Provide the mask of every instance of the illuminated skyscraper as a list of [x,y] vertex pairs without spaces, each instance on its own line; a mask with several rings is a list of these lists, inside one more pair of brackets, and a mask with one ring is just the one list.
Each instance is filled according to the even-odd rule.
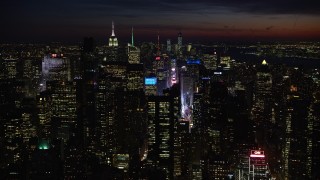
[[97,129],[99,136],[99,144],[101,151],[99,157],[102,164],[111,164],[112,158],[111,154],[116,153],[119,148],[118,131],[118,119],[124,119],[124,104],[125,98],[123,93],[126,88],[127,84],[126,79],[126,64],[122,62],[108,62],[104,68],[100,72],[98,83],[97,102],[96,108],[97,110]]
[[162,56],[158,55],[156,56],[155,57],[153,63],[153,72],[156,73],[157,73],[158,70],[160,70],[164,69],[164,60]]
[[40,95],[38,95],[36,99],[37,103],[38,115],[39,121],[40,131],[38,136],[43,139],[49,139],[51,136],[51,123],[52,113],[52,109],[51,107],[52,103],[50,95],[47,91],[43,91],[45,92],[41,92]]
[[167,39],[167,52],[170,53],[171,53],[171,40],[169,39]]
[[98,60],[96,57],[96,53],[93,38],[84,38],[83,50],[81,53],[81,72],[82,72],[81,76],[82,78],[80,82],[77,86],[79,85],[77,91],[77,95],[79,92],[79,100],[81,111],[80,119],[83,123],[83,138],[85,146],[90,149],[94,146],[91,145],[96,142],[95,135],[96,120],[97,122],[96,113],[96,95],[97,87],[98,65]]
[[191,154],[193,149],[192,142],[192,138],[191,133],[189,133],[189,121],[185,121],[181,120],[183,121],[175,122],[174,141],[174,177],[177,178],[182,178],[187,179],[189,176],[190,170],[189,163],[190,165]]
[[127,85],[127,63],[123,62],[108,62],[104,68],[103,69],[108,75],[108,81],[109,85],[108,89],[114,91],[118,88],[122,89],[126,87]]
[[131,64],[139,64],[140,62],[140,49],[137,47],[128,47],[128,62]]
[[217,55],[215,51],[213,54],[204,54],[203,56],[203,60],[205,68],[209,70],[213,70],[217,68]]
[[162,169],[166,173],[167,178],[171,179],[173,178],[174,160],[174,123],[177,122],[177,116],[179,103],[178,96],[169,93],[164,96],[148,96],[147,101],[148,109],[147,107],[149,124],[148,127],[148,155],[147,159],[149,163]]
[[2,62],[4,62],[4,68],[5,72],[4,70],[5,74],[4,72],[6,78],[9,79],[13,79],[17,77],[17,67],[18,59],[6,59]]
[[202,118],[203,120],[202,113],[201,113],[203,106],[202,108],[203,101],[202,103],[203,95],[202,93],[196,93],[194,94],[193,107],[193,126],[197,131],[201,131],[203,127],[203,123]]
[[109,39],[109,47],[118,47],[118,41],[115,35],[114,28],[114,23],[112,20],[112,33]]
[[60,80],[69,81],[71,80],[70,73],[70,60],[66,58],[52,58],[48,56],[45,56],[42,62],[41,82],[39,90],[42,91],[46,90],[46,81],[51,81],[55,80],[60,81]]
[[148,76],[150,77],[145,77],[144,82],[144,86],[145,94],[148,95],[157,95],[158,91],[157,93],[157,77],[155,76]]
[[226,68],[230,68],[231,58],[230,56],[221,56],[220,59],[220,65]]
[[308,118],[309,102],[297,94],[293,94],[295,95],[288,96],[288,100],[286,122],[286,127],[285,142],[284,147],[282,153],[283,154],[284,168],[283,169],[285,178],[292,179],[296,178],[301,179],[307,179],[308,175],[307,170],[308,166],[312,165],[308,163],[308,159],[311,158],[308,152],[308,148],[312,148],[308,142],[308,134],[309,136],[308,129]]
[[98,79],[98,89],[96,94],[97,102],[96,106],[97,114],[97,126],[96,131],[98,135],[99,141],[97,149],[98,148],[99,149],[97,155],[100,164],[109,164],[111,163],[110,159],[111,155],[110,154],[108,158],[108,145],[114,146],[114,144],[110,141],[108,141],[108,133],[112,132],[112,130],[109,130],[108,117],[108,111],[112,111],[106,106],[108,105],[107,100],[109,93],[107,93],[108,88],[107,87],[107,79],[105,73],[101,72]]
[[253,118],[256,123],[261,125],[271,121],[271,112],[272,108],[271,107],[272,101],[271,97],[272,93],[272,75],[271,75],[269,67],[266,61],[264,60],[261,65],[256,75],[256,80],[254,94],[253,102],[254,104],[252,109],[253,117]]
[[76,125],[76,117],[77,119],[76,111],[77,107],[75,106],[77,105],[76,98],[76,84],[75,82],[53,81],[49,81],[51,82],[47,82],[47,88],[50,93],[51,93],[52,109],[52,122],[53,120],[55,126],[54,129],[56,128],[58,137],[63,138],[66,142],[69,138],[69,136],[72,136],[72,131],[69,130],[73,130]]
[[168,73],[169,65],[168,67],[168,62],[169,60],[167,56],[160,56],[159,53],[156,57],[155,55],[155,59],[153,62],[153,72],[157,78],[157,83],[158,93],[156,94],[160,95],[162,94],[162,90],[167,88],[168,87],[167,83]]
[[247,179],[268,179],[269,175],[269,171],[268,164],[267,164],[265,156],[264,151],[258,150],[252,150],[250,155],[249,158],[249,169],[248,167],[249,172],[249,174],[248,172],[249,178]]
[[134,40],[133,27],[132,30],[132,36],[131,40],[132,40],[131,44],[128,45],[128,51],[127,49],[128,57],[128,62],[131,64],[139,64],[140,62],[140,48],[139,48],[136,46],[134,46]]
[[128,64],[127,67],[127,90],[132,91],[139,91],[139,90],[143,91],[144,85],[144,77],[143,68],[143,64]]
[[22,77],[25,78],[31,83],[29,89],[31,90],[30,94],[31,93],[35,94],[37,91],[39,87],[40,80],[42,71],[41,72],[42,58],[36,58],[34,59],[25,59],[23,62],[23,70]]

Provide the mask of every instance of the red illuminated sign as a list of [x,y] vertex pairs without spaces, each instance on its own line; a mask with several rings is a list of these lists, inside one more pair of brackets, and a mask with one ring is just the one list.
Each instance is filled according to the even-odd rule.
[[160,60],[160,57],[158,56],[157,55],[156,60]]
[[256,150],[252,150],[251,153],[250,157],[259,157],[264,158],[265,157],[264,152],[265,151]]

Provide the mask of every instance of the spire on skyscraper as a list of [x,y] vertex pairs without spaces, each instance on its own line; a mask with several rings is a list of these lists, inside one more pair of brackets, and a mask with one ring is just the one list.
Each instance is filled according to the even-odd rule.
[[267,61],[265,60],[263,60],[262,63],[262,65],[268,65]]
[[112,20],[112,35],[110,36],[115,36],[114,29],[114,22]]
[[132,43],[131,41],[132,45],[133,47],[134,45],[134,40],[133,27],[132,28]]
[[158,50],[160,50],[159,37],[159,30],[158,32],[158,38],[157,36],[158,40]]
[[109,39],[109,47],[117,47],[118,45],[118,41],[115,35],[114,28],[114,23],[112,20],[112,33],[110,38]]

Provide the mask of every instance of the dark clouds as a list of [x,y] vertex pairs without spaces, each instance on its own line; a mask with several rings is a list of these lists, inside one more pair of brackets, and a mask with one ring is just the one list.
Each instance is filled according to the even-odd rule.
[[93,36],[105,36],[105,32],[109,30],[111,20],[115,21],[118,34],[125,33],[133,26],[139,31],[154,31],[158,30],[171,32],[179,30],[189,31],[195,34],[197,30],[202,33],[209,32],[219,32],[227,34],[243,32],[255,29],[260,32],[273,32],[280,29],[286,29],[288,25],[278,26],[290,21],[290,24],[297,24],[297,30],[299,30],[299,23],[306,21],[310,29],[312,23],[320,22],[320,1],[276,0],[263,1],[255,0],[60,0],[50,1],[30,0],[26,1],[20,0],[5,0],[0,2],[1,24],[6,24],[0,29],[0,33],[4,35],[2,39],[6,39],[22,37],[36,38],[41,35],[41,38],[51,37],[58,38],[64,38],[68,37],[77,38],[80,36],[92,33]]
[[223,7],[231,10],[237,12],[255,13],[260,14],[316,14],[316,15],[320,14],[320,1],[314,0],[309,1],[293,0],[269,0],[265,1],[257,0],[196,0],[198,1],[190,0],[165,0],[161,1],[170,4],[174,4],[178,5],[189,4],[199,5],[200,4],[208,8],[212,8]]
[[226,12],[257,14],[295,14],[318,15],[320,14],[320,1],[315,0],[309,1],[287,0],[270,0],[266,1],[252,0],[57,0],[53,1],[33,0],[26,1],[16,0],[5,0],[0,2],[1,11],[4,15],[11,16],[20,15],[26,13],[32,15],[44,15],[48,16],[51,14],[57,13],[69,16],[89,16],[102,15],[130,17],[133,16],[146,16],[144,15],[159,16],[169,13],[170,14],[188,13],[191,15],[194,13],[212,14]]

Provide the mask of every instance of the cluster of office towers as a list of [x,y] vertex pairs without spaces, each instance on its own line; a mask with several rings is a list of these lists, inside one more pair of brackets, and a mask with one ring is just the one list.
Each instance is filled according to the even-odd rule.
[[[115,35],[113,22],[108,45],[96,46],[92,38],[85,38],[80,49],[76,46],[25,46],[22,51],[12,48],[1,54],[0,94],[1,152],[1,178],[18,178],[25,177],[29,179],[43,178],[70,179],[112,178],[125,179],[234,179],[251,178],[270,179],[272,174],[278,174],[282,177],[291,178],[295,177],[308,178],[316,177],[316,169],[319,165],[319,156],[315,153],[319,148],[319,113],[318,75],[316,71],[306,72],[296,68],[291,68],[281,65],[270,66],[266,61],[256,64],[238,63],[227,54],[224,47],[182,44],[182,33],[178,34],[177,44],[171,46],[171,40],[167,40],[165,45],[158,43],[145,43],[139,46],[135,45],[132,29],[131,43],[122,46]],[[264,152],[263,156],[256,153]]]

